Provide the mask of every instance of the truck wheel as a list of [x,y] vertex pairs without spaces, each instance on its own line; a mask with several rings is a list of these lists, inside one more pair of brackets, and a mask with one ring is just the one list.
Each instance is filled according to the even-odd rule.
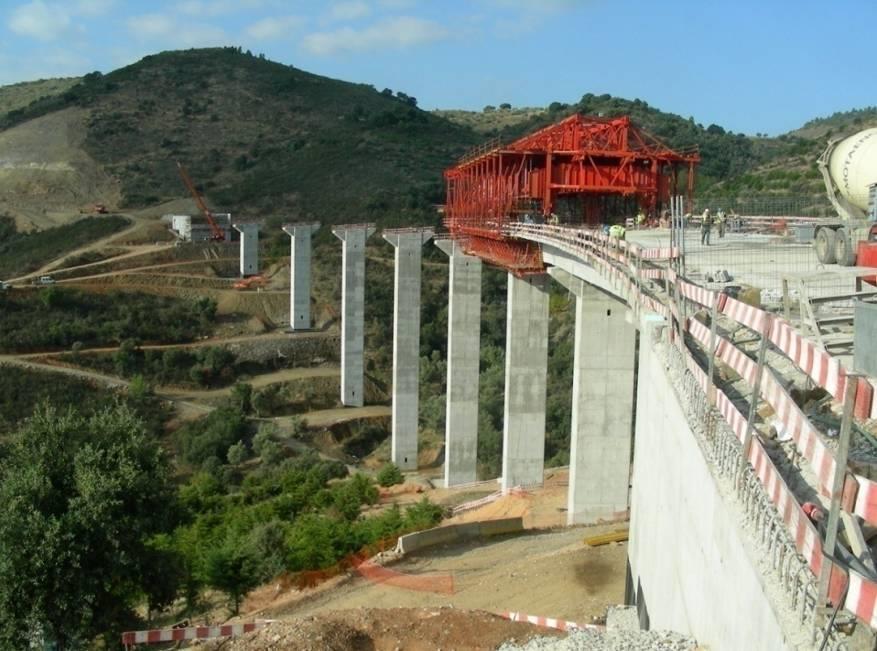
[[856,252],[854,249],[853,239],[850,232],[847,228],[843,227],[837,230],[835,234],[835,257],[839,265],[844,266],[854,266],[856,262]]
[[836,261],[835,254],[835,231],[827,227],[822,227],[817,230],[814,244],[818,261],[824,264],[831,264]]

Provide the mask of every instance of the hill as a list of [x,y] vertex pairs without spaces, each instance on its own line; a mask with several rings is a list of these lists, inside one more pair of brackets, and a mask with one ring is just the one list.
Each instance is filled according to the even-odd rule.
[[252,218],[276,214],[281,221],[313,216],[332,222],[380,220],[386,222],[409,220],[443,198],[442,168],[479,140],[474,132],[416,108],[416,101],[403,93],[379,92],[370,86],[333,80],[230,48],[163,52],[106,75],[91,73],[62,94],[45,98],[0,118],[0,127],[11,128],[36,117],[74,107],[88,111],[82,150],[120,183],[120,209],[140,208],[186,195],[173,161],[182,160],[206,193],[212,208]]
[[0,86],[0,115],[25,108],[34,102],[42,99],[56,96],[65,92],[78,83],[81,79],[75,76],[68,78],[59,78],[45,79],[29,82],[23,82],[4,86]]

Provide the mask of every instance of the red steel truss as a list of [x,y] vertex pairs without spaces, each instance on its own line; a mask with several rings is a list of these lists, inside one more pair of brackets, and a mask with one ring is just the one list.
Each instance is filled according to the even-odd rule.
[[535,245],[504,235],[504,226],[513,221],[550,218],[562,200],[575,207],[574,222],[595,224],[610,218],[605,207],[612,197],[634,198],[639,208],[652,215],[668,205],[671,194],[678,194],[679,170],[687,170],[687,193],[690,201],[693,189],[695,165],[700,161],[697,152],[676,152],[658,139],[633,125],[628,117],[606,119],[576,114],[505,146],[493,142],[471,153],[445,172],[447,189],[445,223],[454,238],[463,240],[465,251],[519,274],[543,271],[540,249]]

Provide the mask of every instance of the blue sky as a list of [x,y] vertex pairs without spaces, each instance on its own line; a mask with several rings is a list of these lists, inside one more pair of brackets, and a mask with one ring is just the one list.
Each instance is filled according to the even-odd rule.
[[748,134],[763,132],[775,135],[795,128],[812,117],[877,104],[874,76],[873,30],[877,22],[877,2],[860,0],[493,0],[345,0],[318,2],[301,0],[0,0],[0,84],[54,76],[80,75],[93,70],[108,71],[160,50],[228,44],[263,53],[269,58],[320,74],[400,90],[418,98],[422,108],[477,108],[509,101],[513,106],[543,106],[553,101],[574,102],[587,92],[643,99],[653,106]]

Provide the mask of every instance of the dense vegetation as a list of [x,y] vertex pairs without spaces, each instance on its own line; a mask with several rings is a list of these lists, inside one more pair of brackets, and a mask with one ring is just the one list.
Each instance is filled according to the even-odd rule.
[[215,388],[229,385],[234,381],[239,372],[235,354],[226,348],[209,346],[187,349],[182,348],[148,349],[140,348],[134,339],[125,339],[114,353],[81,354],[75,351],[62,356],[63,360],[74,365],[128,378],[140,376],[152,384]]
[[[441,509],[425,501],[402,510],[395,506],[365,518],[361,508],[377,502],[377,486],[363,475],[348,476],[344,464],[320,460],[315,454],[292,456],[270,423],[255,429],[244,414],[250,394],[243,386],[236,387],[229,405],[178,429],[172,438],[178,464],[188,479],[174,488],[161,442],[167,415],[146,384],[137,379],[114,406],[98,409],[95,399],[100,396],[106,406],[109,395],[75,381],[63,382],[31,419],[19,422],[0,456],[0,646],[7,649],[54,642],[61,648],[91,647],[93,638],[103,634],[107,646],[114,646],[120,629],[140,626],[134,608],[145,604],[149,616],[170,607],[180,597],[189,615],[201,607],[201,594],[206,587],[224,592],[234,613],[251,588],[284,572],[328,570],[353,553],[399,533],[434,525],[442,516]],[[4,368],[0,389],[22,380],[22,389],[46,386],[48,377]]]
[[213,329],[216,311],[216,303],[207,297],[192,301],[140,293],[116,292],[101,294],[52,286],[35,291],[13,291],[0,293],[0,352],[50,349],[119,344],[124,340],[133,339],[144,341],[185,342],[210,333]]
[[14,429],[24,419],[31,416],[37,407],[44,404],[53,405],[62,410],[70,405],[77,405],[82,414],[91,414],[112,399],[111,393],[83,380],[59,374],[45,372],[8,365],[0,365],[0,436]]
[[6,216],[0,216],[0,279],[31,272],[66,252],[117,232],[128,226],[128,220],[119,216],[88,217],[66,225],[28,233],[23,233],[16,230],[13,218]]

